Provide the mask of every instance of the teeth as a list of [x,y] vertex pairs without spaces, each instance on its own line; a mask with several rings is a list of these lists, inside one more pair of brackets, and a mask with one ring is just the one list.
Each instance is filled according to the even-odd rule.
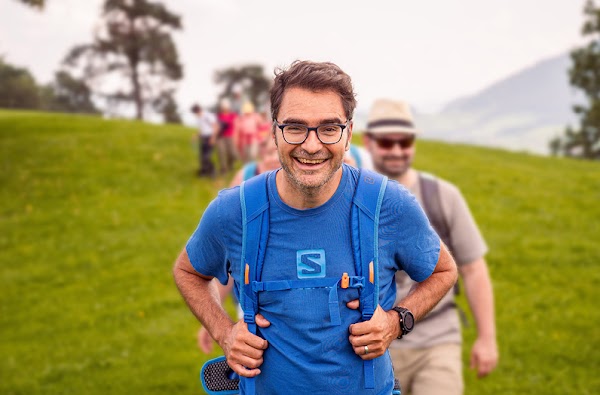
[[317,159],[313,160],[301,158],[298,158],[298,159],[301,163],[308,164],[318,164],[324,162],[324,160],[322,159]]

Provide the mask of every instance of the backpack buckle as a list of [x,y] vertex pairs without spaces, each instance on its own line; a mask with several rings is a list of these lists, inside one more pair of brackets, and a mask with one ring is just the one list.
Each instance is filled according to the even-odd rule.
[[353,288],[364,288],[365,286],[365,278],[363,277],[354,276],[350,277],[350,287]]

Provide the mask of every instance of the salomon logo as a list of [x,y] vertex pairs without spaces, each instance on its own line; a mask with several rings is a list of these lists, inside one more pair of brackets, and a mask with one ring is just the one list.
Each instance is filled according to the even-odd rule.
[[317,249],[315,250],[303,250],[297,251],[297,276],[299,279],[314,278],[321,278],[325,277],[326,270],[325,251],[322,249]]

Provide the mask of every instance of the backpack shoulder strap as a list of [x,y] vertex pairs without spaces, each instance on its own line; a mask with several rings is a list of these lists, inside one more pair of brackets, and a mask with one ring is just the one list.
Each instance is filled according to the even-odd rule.
[[[240,201],[242,213],[242,234],[241,275],[242,281],[239,301],[244,314],[244,319],[251,333],[256,334],[257,330],[255,316],[258,311],[258,300],[257,295],[252,288],[252,282],[260,280],[269,231],[269,206],[267,186],[269,171],[243,182],[240,186]],[[248,394],[255,394],[255,378],[243,378]]]
[[[450,228],[443,213],[439,188],[439,181],[436,177],[429,173],[423,172],[418,172],[420,189],[423,202],[423,208],[432,226],[442,240],[451,251],[452,247],[452,241]],[[454,295],[460,295],[460,288],[458,280],[454,286]]]
[[[365,277],[365,286],[360,292],[360,306],[363,320],[370,320],[379,302],[378,240],[379,215],[388,178],[382,175],[366,169],[359,170],[359,176],[353,200],[351,219],[352,225],[352,243],[357,275]],[[365,385],[367,389],[374,388],[374,367],[373,360],[364,362]]]
[[450,230],[446,220],[443,214],[439,189],[439,180],[434,176],[428,173],[423,172],[419,172],[419,183],[423,204],[423,208],[432,226],[436,231],[440,237],[449,248],[451,247],[451,243]]

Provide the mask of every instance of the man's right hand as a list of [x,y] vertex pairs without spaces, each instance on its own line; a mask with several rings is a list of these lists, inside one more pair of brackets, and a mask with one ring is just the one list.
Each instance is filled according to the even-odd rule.
[[[249,332],[247,325],[242,319],[231,327],[231,329],[224,339],[221,346],[224,351],[228,364],[233,371],[244,377],[254,377],[262,372],[257,368],[263,364],[263,352],[268,346],[268,342],[264,339]],[[256,323],[259,327],[264,328],[270,326],[270,322],[258,313],[255,318]]]

